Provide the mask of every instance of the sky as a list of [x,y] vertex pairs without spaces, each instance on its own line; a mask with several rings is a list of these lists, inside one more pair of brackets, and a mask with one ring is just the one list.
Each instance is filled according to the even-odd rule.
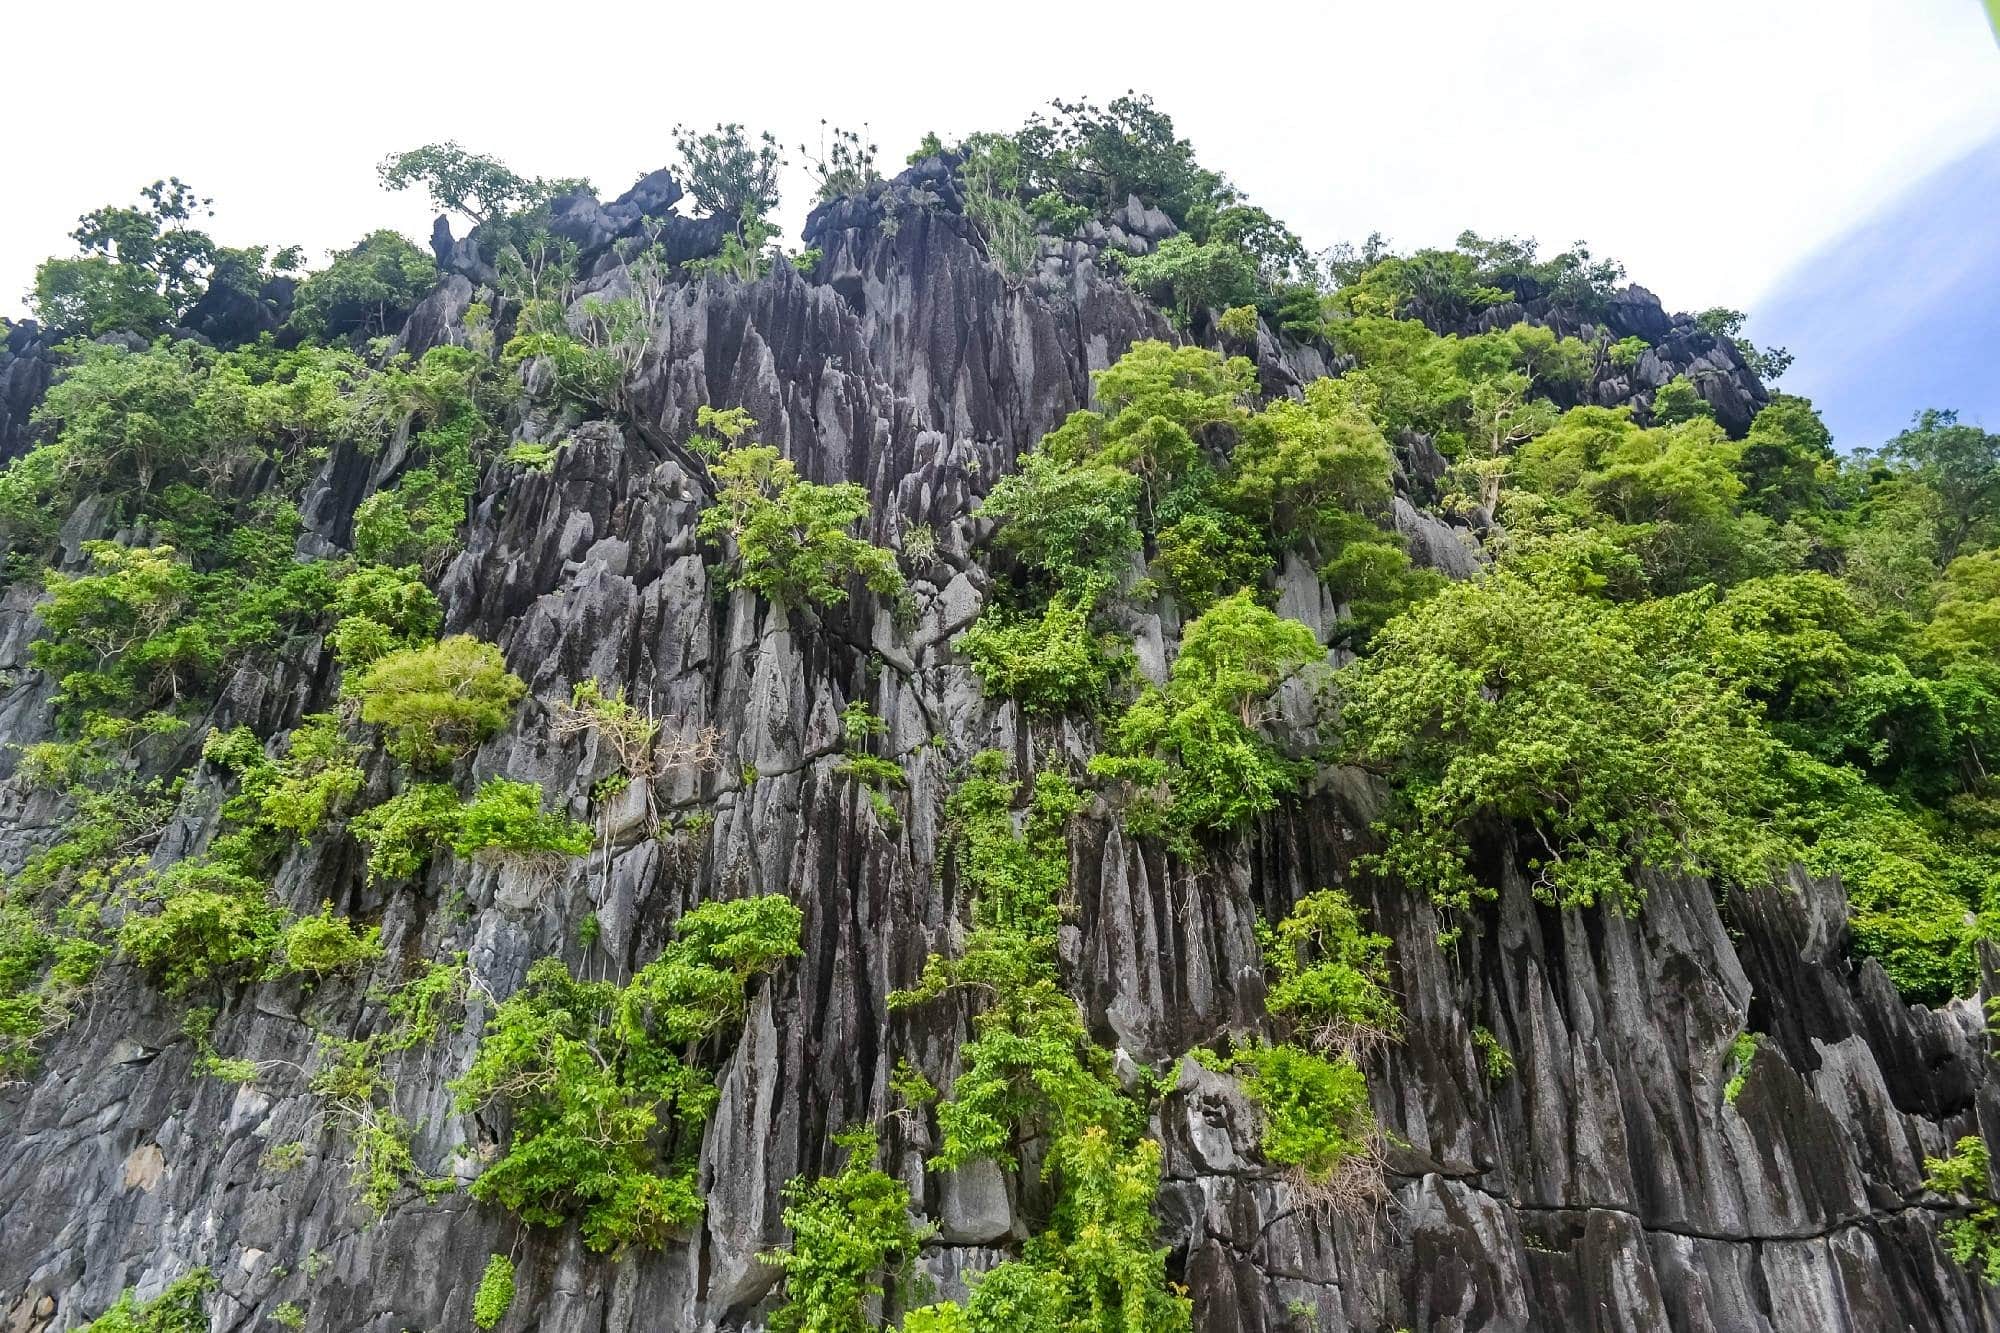
[[[302,244],[315,259],[381,225],[426,238],[432,211],[418,194],[384,194],[373,169],[385,153],[445,138],[500,157],[525,174],[590,176],[607,198],[672,158],[672,126],[732,120],[775,131],[787,146],[818,141],[820,120],[866,128],[895,166],[923,134],[1013,128],[1048,98],[1150,92],[1211,164],[1318,248],[1380,231],[1401,247],[1449,243],[1461,229],[1538,237],[1551,250],[1582,237],[1677,309],[1726,305],[1752,312],[1781,288],[1797,292],[1799,268],[2000,131],[2000,53],[1980,0],[1687,0],[1668,6],[1553,0],[1083,7],[1032,0],[983,7],[914,3],[739,7],[610,3],[444,6],[352,0],[338,8],[213,0],[102,0],[88,7],[26,0],[8,15],[10,106],[44,110],[16,120],[5,154],[13,189],[0,214],[0,314],[20,316],[37,261],[68,250],[77,215],[172,173],[216,200],[209,228],[223,244]],[[809,187],[795,166],[781,219],[794,239]]]

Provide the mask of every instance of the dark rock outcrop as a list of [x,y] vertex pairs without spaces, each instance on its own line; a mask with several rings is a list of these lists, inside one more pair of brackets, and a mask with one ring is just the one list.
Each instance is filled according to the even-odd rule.
[[[781,1185],[834,1164],[831,1132],[892,1110],[887,1080],[899,1056],[948,1079],[969,1015],[951,1002],[891,1013],[886,999],[961,933],[966,903],[942,870],[943,798],[971,754],[995,746],[1051,766],[1082,763],[1084,739],[985,699],[949,642],[982,605],[977,500],[1036,438],[1090,398],[1089,373],[1165,327],[1160,313],[1096,274],[1084,241],[1050,273],[1011,283],[996,271],[933,158],[896,181],[816,210],[806,238],[824,253],[811,281],[784,265],[754,284],[707,278],[670,293],[642,373],[633,421],[575,426],[550,470],[488,469],[463,551],[441,581],[448,628],[493,639],[531,691],[511,730],[485,744],[462,776],[532,779],[575,810],[613,763],[591,743],[552,739],[547,710],[593,675],[659,714],[676,735],[719,729],[721,760],[661,785],[665,809],[714,815],[704,840],[650,837],[639,808],[607,815],[605,846],[554,875],[439,856],[421,883],[391,892],[362,884],[351,846],[301,847],[283,865],[276,892],[300,912],[326,899],[381,926],[390,964],[464,949],[481,994],[505,997],[544,954],[615,977],[654,957],[677,915],[709,897],[784,891],[805,911],[805,955],[760,987],[727,1056],[700,1164],[708,1211],[684,1241],[614,1259],[587,1252],[574,1230],[527,1229],[463,1193],[403,1193],[378,1221],[356,1203],[340,1135],[300,1079],[319,1031],[360,1032],[374,1016],[368,978],[223,993],[213,1042],[265,1072],[241,1089],[197,1074],[179,1003],[114,965],[30,1082],[0,1091],[0,1324],[25,1333],[78,1327],[134,1285],[143,1297],[196,1263],[214,1270],[213,1327],[251,1329],[292,1300],[316,1331],[463,1327],[488,1253],[516,1255],[520,1294],[503,1328],[592,1333],[759,1326],[776,1272],[757,1253],[783,1241]],[[1128,839],[1101,807],[1086,814],[1071,844],[1076,914],[1062,935],[1065,976],[1100,1041],[1165,1071],[1193,1044],[1261,1025],[1264,981],[1254,925],[1323,885],[1348,885],[1389,937],[1408,1033],[1368,1060],[1391,1197],[1366,1215],[1339,1212],[1260,1157],[1254,1113],[1231,1084],[1187,1061],[1152,1125],[1164,1148],[1163,1236],[1205,1333],[1388,1329],[1971,1330],[2000,1326],[2000,1298],[1946,1257],[1937,1232],[1951,1205],[1922,1189],[1922,1157],[1994,1124],[1997,1087],[1976,1003],[1934,1012],[1902,1004],[1877,968],[1847,958],[1839,886],[1803,881],[1727,901],[1702,882],[1657,878],[1636,914],[1541,907],[1518,875],[1449,947],[1427,900],[1352,873],[1380,794],[1358,773],[1329,770],[1304,799],[1194,869]],[[931,529],[903,615],[865,595],[811,623],[719,585],[693,538],[701,489],[679,447],[702,404],[744,405],[807,477],[866,487],[876,540]],[[1022,1236],[1041,1200],[1036,1182],[990,1169],[926,1175],[934,1121],[894,1119],[887,1160],[943,1231],[922,1264],[949,1295]],[[469,1179],[499,1126],[455,1111],[447,1088],[476,1043],[477,1014],[464,1029],[387,1065],[423,1171]],[[316,641],[233,680],[213,721],[276,729],[329,702],[332,662]],[[891,826],[838,771],[839,710],[858,699],[880,714],[908,779]],[[0,605],[0,734],[18,744],[47,735],[47,684],[24,669],[34,592],[16,586]],[[343,450],[328,459],[302,507],[311,542],[331,550],[388,464]],[[613,278],[615,242],[679,191],[653,176],[611,206],[573,195],[557,215]],[[481,264],[442,224],[435,245],[449,275],[401,331],[412,351],[453,337]],[[47,376],[22,325],[0,361],[0,432],[17,432]],[[1472,568],[1456,530],[1402,499],[1395,520],[1419,559],[1457,576]],[[0,783],[0,865],[48,838],[57,811]],[[216,779],[194,781],[168,847],[198,847],[215,826]],[[1325,631],[1336,611],[1308,570],[1284,571],[1281,607]],[[1661,368],[1705,356],[1738,388],[1733,363],[1669,322]],[[1263,339],[1266,384],[1309,378],[1314,354]],[[1612,304],[1612,328],[1657,329],[1658,304],[1632,288]],[[1725,1095],[1733,1039],[1767,1033],[1739,1096]],[[1487,1028],[1513,1057],[1511,1076],[1487,1078],[1472,1039]],[[1133,636],[1157,658],[1175,629],[1143,616]],[[294,1169],[275,1169],[271,1148],[305,1143]],[[1143,209],[1118,225],[1142,238],[1159,228]]]

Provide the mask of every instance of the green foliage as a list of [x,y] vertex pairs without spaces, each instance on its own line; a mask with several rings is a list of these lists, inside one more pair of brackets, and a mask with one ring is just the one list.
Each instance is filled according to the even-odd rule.
[[1076,465],[1040,448],[1022,457],[1020,470],[1000,479],[984,499],[978,513],[1001,521],[998,537],[1001,546],[1017,551],[1031,567],[1047,573],[1059,584],[1080,588],[1094,582],[1109,583],[1121,572],[1142,540],[1136,521],[1140,480],[1128,471],[1103,464]]
[[964,187],[966,216],[974,222],[986,242],[988,256],[1004,273],[1015,278],[1024,277],[1032,270],[1040,249],[1033,218],[1021,202],[1022,168],[1020,151],[1012,139],[1001,135],[981,134],[970,137],[961,147],[960,177]]
[[1724,1096],[1727,1103],[1734,1104],[1743,1089],[1761,1040],[1760,1034],[1746,1032],[1738,1035],[1732,1044],[1730,1056],[1732,1072],[1725,1085]]
[[1218,240],[1202,243],[1183,233],[1165,238],[1152,253],[1128,261],[1125,266],[1127,279],[1135,288],[1160,298],[1172,313],[1175,325],[1185,329],[1203,312],[1251,304],[1258,294],[1258,272],[1254,257],[1242,246],[1232,241]]
[[1163,832],[1185,848],[1196,834],[1230,831],[1270,810],[1301,781],[1306,766],[1281,754],[1260,732],[1270,700],[1279,685],[1303,667],[1323,661],[1326,653],[1308,626],[1276,616],[1244,591],[1223,599],[1188,624],[1166,689],[1147,688],[1113,727],[1110,750],[1091,759],[1092,773],[1133,783],[1138,791],[1126,817],[1135,832]]
[[1602,602],[1577,586],[1588,575],[1588,548],[1564,547],[1543,566],[1504,567],[1483,580],[1452,586],[1385,628],[1371,656],[1345,672],[1345,720],[1354,757],[1391,775],[1397,804],[1379,827],[1387,842],[1372,864],[1456,907],[1497,890],[1473,876],[1470,837],[1479,820],[1496,819],[1521,827],[1536,895],[1556,904],[1632,903],[1639,894],[1630,877],[1638,867],[1714,874],[1737,883],[1760,883],[1792,849],[1766,823],[1780,796],[1770,771],[1771,747],[1745,697],[1707,672],[1699,656],[1700,602],[1684,600],[1625,606]]
[[482,854],[522,856],[581,856],[587,854],[594,838],[588,825],[542,810],[540,785],[497,777],[488,780],[461,812],[451,847],[462,858]]
[[988,696],[1013,698],[1030,714],[1053,714],[1092,709],[1103,701],[1114,677],[1123,669],[1126,659],[1113,638],[1090,629],[1091,606],[1099,600],[1101,583],[1091,583],[1079,592],[1057,591],[1039,616],[1013,616],[997,608],[985,613],[956,640]]
[[105,950],[72,912],[63,914],[69,927],[44,928],[18,894],[0,902],[0,1085],[27,1076],[36,1066],[36,1045],[67,1022],[82,992],[93,977]]
[[348,670],[363,668],[392,651],[419,647],[433,640],[442,621],[442,608],[435,594],[424,584],[417,567],[392,568],[373,564],[362,566],[344,577],[336,587],[331,609],[336,623],[328,638],[339,663]]
[[511,211],[528,208],[587,185],[576,179],[528,179],[520,176],[495,157],[466,151],[453,141],[425,145],[386,157],[378,165],[378,178],[385,189],[398,192],[422,185],[435,208],[458,212],[477,224],[493,223]]
[[355,971],[373,964],[382,957],[379,925],[357,932],[347,918],[335,915],[330,902],[323,902],[320,914],[293,919],[276,937],[277,960],[272,969],[273,976],[302,975],[314,981],[336,973]]
[[742,125],[728,122],[702,133],[677,124],[672,132],[682,168],[677,176],[698,208],[708,214],[739,219],[740,228],[768,215],[779,202],[778,175],[785,164],[776,138],[766,130],[754,144]]
[[1191,1301],[1165,1277],[1166,1248],[1155,1248],[1158,1227],[1152,1212],[1161,1172],[1159,1145],[1145,1139],[1128,1149],[1103,1128],[1092,1127],[1053,1143],[1048,1163],[1067,1184],[1050,1228],[1028,1241],[1021,1259],[1009,1261],[976,1278],[966,1305],[937,1305],[912,1311],[903,1324],[904,1333],[967,1333],[1003,1330],[1036,1333],[1063,1331],[1174,1333],[1191,1328]]
[[305,1311],[294,1302],[286,1301],[274,1309],[271,1316],[272,1320],[284,1327],[294,1329],[303,1328],[306,1321]]
[[1622,368],[1630,368],[1637,365],[1640,360],[1650,348],[1650,344],[1643,338],[1636,336],[1627,336],[1610,345],[1608,352],[1608,358],[1613,365]]
[[324,713],[304,716],[289,738],[282,758],[270,761],[247,728],[212,732],[204,739],[203,756],[240,773],[240,795],[225,805],[223,814],[251,825],[290,834],[304,842],[336,819],[365,783],[360,749],[345,738],[338,717]]
[[265,884],[227,863],[189,859],[171,866],[145,896],[157,911],[128,913],[116,936],[121,951],[171,994],[183,994],[200,983],[256,973],[264,969],[278,941],[285,914],[270,898]]
[[132,476],[138,496],[148,495],[157,476],[182,474],[217,455],[219,424],[198,349],[191,343],[170,344],[164,340],[141,352],[116,343],[66,343],[68,363],[32,414],[33,422],[51,431],[65,468],[96,481]]
[[364,1206],[378,1217],[416,1171],[408,1123],[384,1106],[394,1092],[384,1075],[374,1041],[346,1040],[328,1037],[321,1040],[321,1062],[309,1086],[344,1127],[352,1150],[351,1182]]
[[1515,1063],[1512,1055],[1501,1042],[1498,1036],[1486,1027],[1475,1025],[1471,1030],[1471,1037],[1481,1071],[1490,1083],[1501,1083],[1515,1072]]
[[734,542],[736,571],[732,581],[787,609],[838,605],[846,600],[850,581],[857,578],[880,597],[901,598],[905,585],[892,551],[851,535],[850,528],[870,515],[867,492],[855,482],[824,486],[800,478],[794,465],[770,445],[729,447],[711,467],[718,485],[717,504],[703,512],[698,529],[703,537]]
[[368,848],[367,881],[413,878],[423,867],[437,848],[451,845],[460,835],[462,809],[456,791],[445,783],[418,783],[351,820],[350,831]]
[[1265,1000],[1270,1013],[1286,1016],[1319,1047],[1351,1051],[1400,1032],[1403,1015],[1389,984],[1388,937],[1364,930],[1361,913],[1344,891],[1329,888],[1304,896],[1277,926],[1258,925],[1265,965],[1274,979]]
[[787,899],[775,896],[704,904],[683,915],[665,952],[624,985],[576,980],[558,958],[544,958],[531,969],[525,985],[493,1012],[470,1070],[452,1085],[463,1113],[497,1102],[510,1110],[513,1128],[507,1148],[471,1186],[476,1198],[504,1206],[530,1224],[556,1226],[578,1217],[586,1244],[598,1251],[657,1244],[698,1217],[703,1203],[693,1178],[701,1128],[718,1095],[709,1074],[692,1061],[696,1044],[741,1019],[748,982],[799,952],[800,912]]
[[1260,1042],[1235,1046],[1230,1057],[1241,1072],[1243,1090],[1262,1115],[1261,1147],[1268,1161],[1295,1168],[1307,1183],[1330,1186],[1353,1159],[1366,1159],[1374,1127],[1366,1080],[1351,1056],[1329,1058],[1289,1044]]
[[469,635],[454,635],[427,647],[392,651],[370,663],[349,679],[345,691],[359,703],[361,720],[384,728],[384,746],[393,757],[421,770],[446,766],[504,727],[526,686],[508,671],[498,649]]
[[1036,774],[1017,826],[1015,804],[1021,795],[1021,784],[1009,778],[1007,757],[999,750],[986,750],[973,757],[970,775],[949,795],[945,809],[948,852],[960,882],[973,898],[976,923],[1040,938],[1053,938],[1069,876],[1068,826],[1084,803],[1067,776],[1049,771]]
[[206,1333],[209,1323],[205,1297],[217,1284],[207,1268],[198,1268],[175,1280],[150,1302],[138,1303],[132,1289],[127,1289],[113,1306],[81,1328],[81,1333]]
[[1926,1157],[1924,1188],[1946,1195],[1968,1199],[1970,1210],[1941,1224],[1941,1233],[1945,1246],[1958,1264],[1977,1268],[1988,1283],[2000,1282],[2000,1202],[1994,1199],[1990,1185],[1989,1156],[1984,1140],[1975,1134],[1960,1138],[1951,1153],[1942,1158]]
[[202,280],[220,252],[207,232],[189,225],[197,213],[207,213],[209,203],[176,177],[141,188],[137,206],[107,205],[82,216],[72,238],[79,244],[80,258],[50,258],[37,268],[32,301],[37,320],[56,335],[94,336],[118,330],[152,335],[174,324],[200,294]]
[[514,1265],[507,1256],[493,1252],[486,1264],[474,1295],[472,1318],[475,1327],[482,1330],[490,1330],[496,1327],[510,1310],[516,1293],[516,1275]]
[[1650,407],[1653,425],[1664,427],[1701,418],[1712,418],[1713,410],[1699,393],[1695,385],[1683,375],[1678,375],[1655,391]]
[[291,325],[309,338],[376,337],[394,331],[437,282],[437,269],[431,257],[393,230],[376,230],[347,250],[335,252],[327,268],[312,273],[297,289]]
[[1883,456],[1904,466],[1937,497],[1938,559],[1948,563],[1971,543],[1984,547],[2000,539],[2000,435],[1959,423],[1956,412],[1927,410],[1917,414],[1912,426],[1888,443]]
[[1217,332],[1224,337],[1247,343],[1255,340],[1258,330],[1258,313],[1255,306],[1246,304],[1228,308],[1221,313],[1216,322]]
[[[864,138],[864,133],[833,126],[821,119],[821,142],[817,150],[802,144],[798,150],[808,175],[815,183],[815,200],[820,203],[861,194],[869,185],[881,179],[875,164],[878,146]],[[829,127],[832,131],[831,144],[825,139]]]
[[870,1304],[908,1279],[923,1241],[936,1231],[934,1226],[917,1226],[911,1219],[908,1186],[875,1167],[876,1141],[872,1129],[860,1128],[834,1137],[849,1157],[841,1172],[814,1180],[797,1176],[785,1186],[784,1223],[793,1235],[789,1248],[762,1257],[783,1272],[783,1300],[768,1322],[773,1333],[871,1333],[878,1326],[870,1316]]
[[1030,197],[1052,192],[1100,214],[1122,207],[1130,194],[1161,208],[1178,225],[1186,227],[1199,208],[1229,201],[1234,196],[1221,176],[1198,165],[1190,142],[1176,135],[1171,118],[1156,108],[1148,96],[1128,93],[1100,108],[1085,102],[1051,102],[1049,111],[1035,115],[1013,138],[1021,162],[1019,188]]

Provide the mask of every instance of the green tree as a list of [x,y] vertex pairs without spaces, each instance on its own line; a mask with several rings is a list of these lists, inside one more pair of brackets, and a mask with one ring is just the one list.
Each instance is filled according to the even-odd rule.
[[454,635],[428,647],[392,651],[363,668],[347,683],[346,692],[359,702],[362,721],[384,727],[384,745],[392,756],[419,769],[443,767],[504,727],[526,686],[508,671],[498,649],[469,635]]
[[1938,531],[1939,559],[1946,564],[1974,539],[1983,546],[2000,534],[1994,527],[2000,519],[2000,436],[1959,422],[1955,412],[1930,409],[1917,414],[1912,426],[1886,445],[1884,456],[1909,468],[1937,495],[1940,507]]
[[79,258],[51,258],[37,268],[33,304],[37,318],[56,334],[92,336],[117,330],[152,335],[171,327],[199,295],[217,250],[208,233],[189,225],[197,213],[206,213],[209,203],[176,177],[143,187],[138,206],[105,206],[82,216],[72,236],[83,253]]
[[462,214],[476,225],[494,222],[509,212],[529,207],[587,186],[585,181],[565,177],[552,180],[523,178],[493,156],[468,152],[453,141],[429,144],[385,157],[378,166],[378,178],[385,189],[398,192],[420,185],[426,190],[434,207]]
[[774,603],[790,609],[838,605],[846,600],[849,581],[858,578],[877,595],[894,598],[903,594],[905,584],[892,552],[852,535],[850,530],[871,513],[866,490],[854,483],[823,485],[800,478],[794,464],[769,445],[729,447],[710,468],[718,484],[716,504],[702,513],[698,529],[703,537],[734,542],[737,586],[749,588]]
[[1561,543],[1538,559],[1505,566],[1482,580],[1452,585],[1383,628],[1369,656],[1342,672],[1343,719],[1353,757],[1389,777],[1398,799],[1379,827],[1386,842],[1371,864],[1455,907],[1498,890],[1475,875],[1471,841],[1480,829],[1518,828],[1536,895],[1559,905],[1637,901],[1636,869],[1709,873],[1737,883],[1759,883],[1794,850],[1767,825],[1782,795],[1771,768],[1773,747],[1741,692],[1719,683],[1699,658],[1700,600],[1620,606],[1590,596],[1591,543]]
[[351,336],[370,337],[390,332],[400,324],[438,281],[434,260],[393,230],[376,230],[347,250],[335,252],[327,268],[312,273],[298,289],[291,324],[306,336],[325,339]]
[[53,432],[65,470],[115,490],[128,483],[140,498],[147,496],[160,476],[184,475],[219,455],[218,422],[199,351],[190,343],[160,343],[139,353],[119,344],[69,344],[69,362],[33,413],[33,421]]
[[909,1187],[875,1167],[876,1141],[873,1130],[865,1127],[835,1136],[835,1142],[849,1157],[841,1172],[814,1180],[801,1176],[787,1183],[783,1222],[793,1235],[788,1248],[762,1256],[783,1272],[783,1301],[769,1319],[772,1333],[872,1333],[878,1326],[870,1314],[873,1303],[908,1279],[923,1242],[936,1230],[911,1221]]

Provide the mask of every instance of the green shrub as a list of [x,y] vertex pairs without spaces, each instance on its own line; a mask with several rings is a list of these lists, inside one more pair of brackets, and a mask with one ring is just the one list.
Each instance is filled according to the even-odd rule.
[[468,635],[455,635],[428,647],[394,651],[367,665],[349,681],[346,692],[359,701],[362,721],[384,727],[384,745],[391,755],[421,770],[446,766],[505,726],[526,685],[508,671],[497,648]]
[[783,1222],[793,1235],[789,1248],[762,1256],[783,1273],[783,1301],[769,1319],[771,1333],[870,1333],[876,1326],[870,1316],[873,1303],[908,1280],[922,1244],[937,1228],[917,1225],[911,1220],[909,1187],[875,1167],[876,1141],[872,1129],[860,1128],[834,1137],[849,1157],[840,1173],[814,1180],[800,1175],[786,1184]]
[[1299,782],[1305,771],[1299,762],[1285,758],[1256,730],[1272,692],[1299,668],[1324,660],[1325,652],[1310,629],[1259,606],[1246,591],[1221,600],[1188,625],[1166,690],[1148,687],[1115,724],[1110,751],[1092,758],[1091,772],[1132,783],[1141,789],[1127,816],[1138,832],[1162,831],[1187,848],[1194,833],[1228,831],[1274,808]]
[[326,901],[318,915],[296,918],[284,927],[277,939],[278,961],[273,964],[272,975],[303,975],[315,981],[337,972],[357,970],[370,965],[382,958],[379,925],[358,933],[345,917],[335,916],[331,903]]
[[224,815],[256,827],[286,832],[303,842],[326,827],[362,788],[366,777],[359,765],[360,750],[345,738],[338,718],[330,713],[305,715],[289,738],[282,758],[269,761],[248,727],[210,733],[204,740],[203,757],[240,773],[240,794],[224,805]]
[[710,540],[730,539],[735,547],[734,586],[745,587],[783,607],[831,606],[845,602],[850,581],[858,578],[876,594],[899,599],[905,588],[893,552],[851,535],[850,528],[869,517],[868,493],[858,484],[821,485],[799,478],[795,466],[771,446],[730,446],[710,467],[718,486],[715,506],[704,511],[698,528]]
[[1485,1027],[1475,1025],[1471,1030],[1471,1036],[1481,1070],[1487,1080],[1492,1083],[1499,1083],[1512,1075],[1515,1069],[1515,1063],[1512,1055],[1493,1032]]
[[115,1304],[82,1328],[80,1333],[205,1333],[209,1326],[205,1297],[217,1284],[207,1268],[198,1268],[175,1280],[150,1302],[138,1303],[132,1290],[128,1288]]
[[1028,1240],[1022,1258],[1006,1262],[973,1279],[971,1298],[963,1305],[936,1305],[912,1311],[903,1325],[905,1333],[971,1333],[975,1330],[1127,1329],[1158,1333],[1183,1333],[1191,1327],[1191,1300],[1165,1276],[1167,1249],[1155,1246],[1158,1225],[1153,1210],[1159,1182],[1161,1154],[1157,1143],[1144,1139],[1129,1147],[1100,1127],[1056,1140],[1049,1153],[1049,1167],[1066,1182],[1063,1202],[1047,1230]]
[[350,573],[337,585],[331,610],[336,623],[328,638],[342,667],[351,670],[362,668],[391,651],[420,647],[434,638],[442,620],[442,608],[435,594],[423,583],[417,567],[393,568],[369,564]]
[[474,1295],[472,1319],[476,1329],[490,1330],[496,1327],[510,1310],[516,1293],[516,1275],[514,1265],[507,1256],[495,1253],[490,1255]]
[[1350,1052],[1400,1032],[1403,1014],[1390,987],[1387,937],[1363,929],[1362,914],[1342,890],[1328,889],[1304,896],[1275,928],[1258,923],[1264,961],[1274,980],[1265,1001],[1270,1012],[1290,1018],[1320,1048]]
[[293,327],[308,336],[323,339],[376,336],[395,330],[437,281],[437,270],[432,258],[392,230],[376,230],[347,250],[334,253],[329,267],[310,274],[297,290],[291,322]]
[[1738,883],[1760,883],[1790,848],[1768,825],[1780,794],[1771,772],[1771,746],[1741,694],[1715,681],[1687,651],[1700,619],[1698,606],[1669,602],[1633,607],[1603,602],[1575,590],[1588,568],[1571,563],[1579,547],[1544,566],[1504,567],[1483,581],[1453,585],[1384,628],[1370,656],[1343,672],[1345,722],[1355,758],[1391,776],[1398,798],[1379,828],[1387,841],[1369,864],[1458,907],[1496,891],[1471,873],[1470,837],[1483,819],[1518,822],[1538,898],[1563,905],[1636,901],[1635,868],[1717,874]]
[[37,1044],[67,1022],[79,996],[94,975],[105,950],[77,913],[58,914],[58,926],[46,930],[18,895],[0,903],[0,1084],[25,1076],[35,1068]]
[[1039,617],[1013,617],[991,606],[957,640],[987,696],[1013,698],[1029,714],[1054,714],[1091,709],[1102,702],[1126,655],[1114,649],[1115,638],[1092,631],[1088,623],[1102,584],[1094,584],[1079,593],[1057,591]]
[[1294,1167],[1308,1184],[1331,1187],[1350,1162],[1368,1160],[1374,1125],[1365,1077],[1350,1057],[1327,1058],[1291,1045],[1259,1043],[1236,1047],[1231,1056],[1243,1070],[1242,1088],[1264,1117],[1261,1145],[1266,1158],[1276,1164]]
[[352,820],[351,833],[368,847],[367,876],[370,884],[380,880],[412,878],[422,869],[437,848],[451,846],[460,834],[462,807],[455,790],[446,784],[418,783]]
[[1988,1150],[1982,1138],[1969,1134],[1958,1141],[1952,1152],[1942,1158],[1926,1157],[1924,1187],[1943,1195],[1968,1199],[1970,1210],[1941,1224],[1941,1234],[1947,1250],[1961,1266],[1977,1268],[1988,1283],[2000,1283],[2000,1205],[1991,1192]]
[[457,832],[450,845],[461,858],[484,854],[523,856],[551,855],[576,857],[588,854],[594,837],[589,826],[542,809],[540,784],[513,781],[498,777],[488,780],[461,812]]
[[1629,368],[1635,366],[1651,346],[1645,339],[1635,336],[1628,336],[1611,345],[1609,349],[1609,359],[1612,364],[1621,368]]
[[161,876],[151,896],[159,903],[156,913],[129,913],[118,931],[118,943],[123,953],[171,993],[182,994],[201,982],[262,971],[278,941],[285,913],[271,901],[265,884],[224,863],[190,860],[178,863]]
[[1201,243],[1184,233],[1165,238],[1152,253],[1126,261],[1126,275],[1133,287],[1159,298],[1168,308],[1177,327],[1186,329],[1197,315],[1210,310],[1253,304],[1258,296],[1258,273],[1255,258],[1240,244],[1225,239]]
[[1726,1103],[1732,1104],[1736,1101],[1745,1084],[1761,1040],[1760,1034],[1746,1032],[1739,1035],[1732,1044],[1730,1059],[1732,1072],[1725,1085],[1724,1094]]
[[575,1216],[588,1247],[601,1251],[657,1244],[698,1217],[702,1207],[693,1165],[703,1123],[719,1095],[709,1074],[691,1061],[695,1044],[742,1017],[748,982],[799,952],[800,912],[787,899],[775,896],[702,905],[683,915],[667,948],[625,986],[574,979],[559,958],[545,958],[532,967],[525,985],[492,1013],[470,1070],[452,1085],[462,1113],[498,1102],[511,1110],[513,1131],[506,1149],[471,1186],[476,1198],[504,1206],[530,1224],[556,1226]]

